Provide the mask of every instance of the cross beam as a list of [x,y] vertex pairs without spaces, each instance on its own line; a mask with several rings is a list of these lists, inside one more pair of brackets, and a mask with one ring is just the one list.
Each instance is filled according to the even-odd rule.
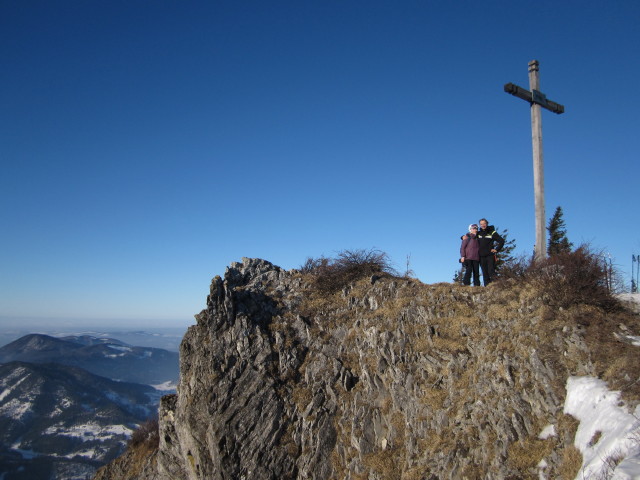
[[504,85],[504,91],[533,104],[537,104],[544,108],[557,114],[561,114],[564,113],[564,106],[548,99],[546,97],[543,93],[537,90],[529,91],[519,86],[512,83],[508,83]]
[[539,89],[539,63],[536,59],[529,62],[529,73],[530,91],[511,83],[504,85],[504,91],[524,100],[530,103],[531,109],[532,137],[534,177],[534,185],[536,232],[535,259],[540,260],[547,257],[547,248],[545,231],[546,227],[545,213],[542,138],[541,107],[558,114],[564,113],[564,106],[548,99]]

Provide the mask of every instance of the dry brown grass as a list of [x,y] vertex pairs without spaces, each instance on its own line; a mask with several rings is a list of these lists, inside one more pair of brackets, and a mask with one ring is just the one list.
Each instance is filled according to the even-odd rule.
[[638,347],[619,340],[613,334],[619,330],[619,325],[623,324],[637,335],[640,331],[640,316],[629,311],[624,311],[613,315],[600,314],[592,317],[592,321],[586,326],[585,341],[591,351],[597,352],[593,359],[596,369],[596,375],[606,381],[612,390],[621,390],[623,399],[629,403],[632,408],[640,402],[640,378],[638,370]]
[[541,460],[548,456],[553,451],[554,442],[552,439],[542,440],[534,437],[530,437],[521,441],[515,442],[509,446],[507,460],[509,464],[522,473],[528,472],[534,475],[535,468]]
[[578,474],[582,466],[582,454],[573,444],[576,432],[580,422],[572,416],[559,413],[557,417],[557,435],[558,449],[560,457],[560,465],[557,466],[557,473],[560,479],[565,480],[573,480]]
[[581,470],[583,458],[581,453],[575,446],[571,445],[564,448],[562,456],[561,463],[559,470],[560,478],[563,480],[573,480]]
[[427,470],[424,466],[416,466],[402,472],[401,479],[399,480],[423,480],[428,477],[429,472]]
[[313,397],[311,389],[304,386],[296,386],[291,393],[291,398],[296,406],[300,413],[304,412],[304,411],[311,401]]
[[368,454],[364,455],[363,462],[366,467],[375,472],[383,479],[388,480],[396,480],[402,477],[404,450],[403,448],[398,448],[396,449],[381,450]]
[[[586,304],[572,301],[566,294],[573,288],[563,283],[564,293],[547,306],[549,292],[538,282],[510,281],[484,289],[471,289],[449,284],[425,285],[419,282],[385,277],[372,284],[369,278],[358,279],[341,291],[321,294],[312,289],[302,297],[302,305],[314,337],[320,344],[340,338],[342,343],[338,358],[354,375],[363,376],[363,371],[384,376],[378,371],[384,334],[393,339],[399,333],[406,342],[387,367],[403,374],[411,374],[420,393],[418,400],[429,411],[439,411],[446,407],[448,416],[462,418],[470,410],[464,399],[481,400],[490,408],[497,405],[497,400],[478,394],[477,381],[483,375],[491,375],[521,391],[540,392],[542,388],[526,359],[536,357],[555,372],[550,386],[559,400],[563,401],[566,376],[589,373],[591,368],[613,388],[622,388],[625,396],[640,399],[640,380],[629,387],[637,378],[637,347],[623,345],[611,335],[619,323],[624,323],[632,332],[640,333],[640,317],[630,318],[622,311],[606,311],[596,300]],[[524,439],[509,446],[507,462],[524,475],[534,475],[539,461],[554,452],[563,460],[549,469],[563,478],[574,478],[581,465],[581,454],[571,446],[577,424],[570,416],[561,415],[556,424],[560,438],[543,440],[535,438]],[[390,456],[394,445],[398,447],[399,436],[393,434],[389,449],[367,455],[365,465],[369,471],[360,476],[368,479],[369,473],[388,478],[420,478],[426,468],[411,461],[412,468],[402,468]],[[456,441],[464,443],[474,437],[474,432],[464,430],[453,434],[445,429],[439,432],[430,431],[424,451],[434,453],[456,450]],[[359,394],[359,401],[380,409],[386,418],[393,414],[389,399],[379,404]],[[364,391],[360,381],[352,391],[347,392],[339,385],[333,385],[341,398],[350,403],[354,398],[354,390]],[[344,449],[349,449],[350,438],[359,432],[345,431],[339,434],[338,444]],[[426,356],[437,361],[424,363],[424,371],[417,375],[412,359]],[[467,465],[466,478],[481,478],[483,466]],[[294,394],[294,400],[301,409],[310,398],[310,392],[299,391]],[[344,478],[346,472],[334,464],[336,478]],[[545,272],[552,280],[557,271],[552,269]],[[399,432],[402,422],[398,421],[391,430]],[[285,327],[277,324],[277,329],[287,332]],[[339,461],[336,453],[331,461]],[[355,449],[350,455],[360,455]]]
[[436,411],[442,409],[445,401],[448,395],[446,391],[442,389],[436,388],[426,388],[422,391],[422,395],[420,399],[420,402],[428,406],[432,410]]
[[157,449],[159,442],[159,422],[157,416],[153,416],[137,428],[133,433],[128,443],[128,447],[140,447],[149,451]]

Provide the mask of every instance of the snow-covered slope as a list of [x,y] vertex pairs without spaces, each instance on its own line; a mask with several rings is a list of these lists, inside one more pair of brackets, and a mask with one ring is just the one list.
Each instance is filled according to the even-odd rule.
[[158,392],[150,386],[114,381],[94,375],[81,369],[57,364],[33,364],[21,362],[11,362],[0,366],[0,472],[12,473],[11,478],[49,478],[66,479],[77,478],[84,479],[100,465],[110,460],[122,452],[132,431],[155,411],[158,400]]
[[567,394],[564,408],[564,412],[578,419],[580,423],[575,436],[575,445],[583,455],[582,470],[575,480],[590,479],[604,479],[627,480],[640,479],[640,404],[633,412],[629,412],[620,398],[620,392],[608,390],[606,383],[594,377],[570,377],[567,382]]

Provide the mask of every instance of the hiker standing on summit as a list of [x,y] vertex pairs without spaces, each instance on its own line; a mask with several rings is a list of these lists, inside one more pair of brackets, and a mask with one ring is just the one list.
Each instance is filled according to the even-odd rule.
[[465,273],[463,279],[463,285],[469,286],[471,283],[471,277],[473,274],[473,282],[474,286],[480,286],[479,271],[479,249],[477,236],[478,230],[478,226],[475,224],[471,224],[468,229],[469,233],[463,237],[460,249],[460,261],[465,267]]
[[484,287],[491,282],[495,272],[495,267],[496,253],[500,251],[503,247],[505,242],[503,238],[496,232],[494,226],[488,224],[487,219],[483,218],[479,220],[480,229],[477,235],[479,247],[480,265],[482,271]]

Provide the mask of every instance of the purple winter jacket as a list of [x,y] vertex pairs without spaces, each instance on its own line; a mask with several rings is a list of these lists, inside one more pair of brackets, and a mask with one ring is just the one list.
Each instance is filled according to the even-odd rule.
[[473,260],[480,261],[479,250],[479,246],[477,236],[468,234],[468,238],[463,240],[460,249],[460,256],[465,258],[465,260]]

